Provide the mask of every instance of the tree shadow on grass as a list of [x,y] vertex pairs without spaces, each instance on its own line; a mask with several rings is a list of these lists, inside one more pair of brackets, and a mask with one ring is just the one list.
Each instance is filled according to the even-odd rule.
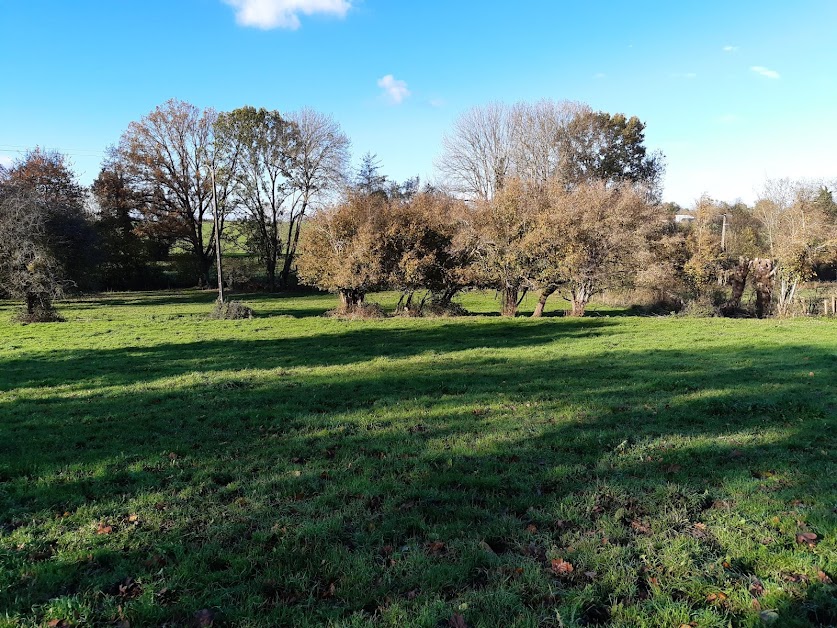
[[[198,608],[220,607],[232,624],[246,620],[301,625],[345,620],[354,613],[370,621],[379,608],[400,604],[412,619],[468,603],[467,620],[506,626],[522,616],[543,624],[558,608],[569,625],[590,625],[616,612],[651,617],[665,607],[689,620],[750,621],[754,615],[748,591],[754,577],[764,579],[783,626],[828,624],[836,621],[832,586],[811,580],[817,557],[832,565],[836,468],[829,453],[837,443],[833,353],[812,345],[741,349],[629,351],[569,355],[557,344],[554,323],[467,331],[458,322],[455,329],[353,329],[279,345],[282,353],[272,359],[261,341],[220,341],[36,357],[33,366],[3,364],[4,389],[86,383],[88,390],[15,397],[0,403],[0,526],[31,541],[0,556],[9,584],[1,605],[23,614],[61,594],[98,599],[97,614],[118,603],[145,622],[187,621]],[[118,592],[128,576],[148,587],[176,591],[141,602]],[[603,321],[573,321],[560,327],[564,339],[594,333],[616,333]],[[210,377],[155,390],[153,379],[198,371]],[[824,539],[814,551],[796,542],[797,518]],[[525,357],[466,350],[487,347],[537,349]],[[571,576],[557,576],[550,566],[551,558],[569,559],[577,567]],[[314,373],[269,372],[297,366],[334,366]],[[65,368],[37,383],[52,361]],[[148,387],[122,391],[106,387],[146,382]],[[730,598],[722,604],[707,599],[722,588]],[[102,369],[101,380],[85,369],[92,362]],[[109,534],[95,534],[100,522],[114,528]]]

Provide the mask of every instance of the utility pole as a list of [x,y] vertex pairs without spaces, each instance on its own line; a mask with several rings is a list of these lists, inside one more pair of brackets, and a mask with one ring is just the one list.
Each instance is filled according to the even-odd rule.
[[215,240],[215,247],[218,287],[218,303],[224,303],[225,299],[224,292],[222,263],[221,252],[222,252],[220,238],[220,221],[218,209],[215,166],[213,162],[210,166],[210,172],[212,188],[212,198]]

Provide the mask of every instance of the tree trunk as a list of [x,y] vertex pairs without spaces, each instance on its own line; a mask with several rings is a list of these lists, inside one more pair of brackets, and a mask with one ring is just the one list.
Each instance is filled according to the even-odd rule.
[[742,296],[745,290],[746,282],[751,265],[749,260],[741,256],[737,265],[732,271],[729,279],[732,289],[732,295],[723,308],[723,312],[727,315],[735,314],[740,309]]
[[542,290],[535,309],[532,315],[533,318],[538,318],[542,317],[545,307],[545,305],[549,297],[557,290],[557,286],[548,286]]
[[774,271],[772,262],[769,260],[756,258],[751,262],[750,266],[754,276],[754,283],[756,294],[756,314],[758,318],[762,318],[770,313],[772,301],[773,281]]
[[501,315],[507,317],[512,317],[516,316],[518,305],[518,296],[519,292],[518,287],[506,287],[502,293],[502,304]]
[[266,266],[267,273],[268,277],[268,286],[269,292],[275,292],[276,288],[276,259],[268,259]]
[[584,285],[572,289],[571,294],[571,309],[568,316],[577,317],[583,317],[585,313],[586,307],[592,295],[592,289],[588,285]]
[[28,292],[26,295],[26,301],[27,313],[30,317],[34,314],[36,307],[37,297],[34,293]]
[[365,296],[364,292],[354,289],[340,289],[340,293],[341,309],[348,314],[353,312],[362,306]]

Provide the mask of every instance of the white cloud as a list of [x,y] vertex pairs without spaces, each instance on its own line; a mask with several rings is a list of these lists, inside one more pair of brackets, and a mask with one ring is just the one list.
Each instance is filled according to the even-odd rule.
[[672,79],[673,78],[681,79],[687,79],[691,80],[697,78],[697,74],[692,72],[688,72],[690,73],[675,73],[671,74]]
[[445,106],[446,105],[446,101],[444,99],[440,98],[433,98],[428,101],[430,106],[436,108],[441,108]]
[[299,14],[307,15],[322,14],[344,17],[351,7],[351,0],[222,0],[227,4],[233,7],[236,12],[236,20],[238,24],[267,30],[275,28],[282,28],[294,30],[300,27]]
[[401,104],[405,99],[411,95],[406,82],[402,80],[395,79],[393,75],[389,74],[381,78],[377,81],[377,85],[382,89],[385,95],[392,104]]
[[731,45],[727,45],[723,47],[723,51],[729,53],[737,52],[740,48],[737,46]]
[[605,73],[601,72],[594,74],[593,78],[596,79],[600,80],[606,78],[607,76]]
[[774,79],[779,79],[780,75],[777,71],[769,69],[765,67],[761,66],[753,66],[749,69],[754,72],[758,74],[767,78]]
[[3,167],[7,168],[11,166],[14,160],[10,157],[5,155],[0,155],[0,167]]

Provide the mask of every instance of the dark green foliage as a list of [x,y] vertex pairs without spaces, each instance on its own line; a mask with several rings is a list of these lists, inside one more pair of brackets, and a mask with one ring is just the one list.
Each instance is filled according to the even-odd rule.
[[144,201],[142,197],[130,183],[126,173],[116,165],[102,169],[91,190],[96,201],[98,213],[94,225],[98,238],[99,255],[100,262],[97,267],[98,280],[101,288],[111,290],[140,289],[155,287],[160,283],[159,273],[154,272],[152,265],[154,257],[161,257],[167,252],[168,244],[162,241],[154,241],[139,234],[139,220]]

